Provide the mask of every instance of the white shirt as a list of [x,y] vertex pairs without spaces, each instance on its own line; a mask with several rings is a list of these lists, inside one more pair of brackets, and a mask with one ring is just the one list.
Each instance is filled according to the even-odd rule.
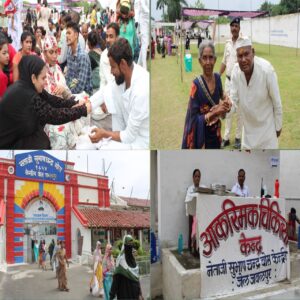
[[[191,215],[196,215],[196,200],[197,196],[199,193],[194,192],[195,187],[194,184],[187,189],[185,201],[186,215],[186,216]],[[206,186],[204,185],[200,185],[200,187],[202,187],[206,188]]]
[[[109,82],[113,83],[115,81],[114,77],[111,73],[111,67],[109,61],[108,54],[108,50],[107,48],[102,52],[100,60],[99,72],[100,78],[100,93],[104,92],[102,90],[107,86]],[[116,112],[115,109],[114,103],[109,98],[105,99],[104,99],[107,109],[109,113],[113,114]]]
[[149,22],[149,1],[147,0],[135,0],[134,5],[135,17],[135,21],[139,23],[144,22]]
[[236,42],[240,39],[242,38],[238,37],[238,39],[234,42],[233,43],[232,39],[227,40],[225,45],[223,58],[222,62],[225,66],[226,64],[226,76],[232,77],[231,76],[232,70],[234,66],[237,61],[236,46]]
[[197,193],[194,192],[195,187],[194,184],[187,189],[185,201],[186,216],[192,215],[196,215],[196,201]]
[[99,73],[100,77],[101,86],[106,86],[110,81],[114,81],[114,77],[111,73],[111,67],[109,61],[108,54],[108,50],[107,48],[102,52],[100,60],[100,69]]
[[116,119],[113,125],[112,131],[120,131],[120,138],[122,143],[130,145],[130,149],[149,149],[149,72],[140,66],[134,63],[131,81],[131,85],[127,90],[124,83],[118,86],[115,81],[109,82],[105,88],[94,94],[91,98],[92,110],[93,110],[104,102],[110,101],[113,102],[116,110],[115,115]]
[[242,189],[240,185],[239,184],[239,183],[237,183],[232,187],[231,192],[242,197],[249,197],[249,190],[247,186],[245,184]]
[[278,149],[278,140],[276,134],[282,127],[282,107],[277,78],[275,71],[271,64],[264,59],[258,57],[254,57],[254,69],[248,85],[244,74],[240,69],[238,63],[234,66],[232,73],[231,80],[230,97],[235,107],[239,104],[243,125],[242,148],[251,149]]

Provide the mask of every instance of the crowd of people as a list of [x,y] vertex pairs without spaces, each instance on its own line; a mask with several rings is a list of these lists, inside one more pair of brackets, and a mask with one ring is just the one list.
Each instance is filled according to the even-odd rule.
[[[230,135],[233,114],[237,113],[237,123],[234,147],[238,149],[278,149],[278,139],[282,130],[282,106],[276,72],[271,64],[266,60],[255,55],[255,50],[249,37],[240,35],[240,18],[234,18],[230,24],[232,38],[226,41],[224,53],[219,73],[214,73],[214,68],[216,61],[215,45],[209,40],[202,41],[199,47],[199,53],[198,57],[203,73],[193,81],[190,93],[190,98],[185,121],[182,145],[182,149],[219,149],[230,145]],[[225,136],[221,136],[221,118],[225,119]],[[225,89],[223,89],[221,77],[226,72]]]
[[[100,10],[95,3],[88,17],[73,10],[59,12],[48,7],[47,0],[39,1],[34,10],[28,9],[24,20],[22,20],[22,0],[9,0],[13,8],[10,12],[4,5],[4,13],[0,14],[0,18],[6,18],[7,27],[2,27],[0,36],[0,148],[5,149],[101,149],[99,148],[149,149],[149,74],[147,70],[147,55],[149,43],[149,4],[147,0],[132,1],[118,0],[115,9]],[[112,119],[104,127],[100,121],[105,118]]]
[[47,262],[46,264],[48,254],[49,254],[49,258],[51,269],[55,272],[56,276],[55,276],[58,280],[58,289],[61,291],[69,291],[67,285],[66,270],[66,266],[70,266],[66,256],[65,244],[64,241],[57,240],[56,244],[53,238],[51,243],[47,246],[45,240],[41,239],[39,243],[38,240],[34,240],[32,245],[33,257],[33,262],[38,264],[38,267],[45,271],[47,270]]
[[[98,240],[93,255],[92,275],[89,286],[90,292],[93,296],[101,297],[107,300],[116,298],[119,299],[143,299],[142,295],[142,291],[139,279],[139,268],[135,260],[134,254],[134,245],[132,235],[124,235],[121,251],[116,260],[116,262],[112,254],[112,244],[106,243],[104,256],[101,249],[102,244]],[[33,241],[33,252],[34,262],[38,264],[39,268],[46,271],[46,259],[49,253],[50,259],[50,265],[52,270],[56,275],[58,282],[58,290],[68,292],[67,267],[69,267],[69,262],[66,255],[65,242],[57,239],[57,243],[52,239],[51,243],[47,246],[45,240],[41,240],[39,244],[37,240]]]
[[95,296],[105,297],[104,299],[126,299],[143,299],[141,286],[139,279],[139,268],[135,260],[133,253],[134,244],[133,243],[133,239],[131,235],[125,235],[123,239],[122,248],[115,262],[112,253],[112,246],[108,243],[105,248],[104,257],[101,252],[101,242],[98,240],[93,256],[93,275],[90,282],[90,292]]

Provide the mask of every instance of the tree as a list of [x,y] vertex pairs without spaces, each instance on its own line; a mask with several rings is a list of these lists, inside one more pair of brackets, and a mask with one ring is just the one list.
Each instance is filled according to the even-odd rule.
[[171,22],[177,22],[175,21],[181,18],[181,10],[182,6],[188,6],[187,2],[184,0],[168,0],[167,3],[167,11],[169,19],[168,21]]
[[266,1],[261,5],[260,10],[261,11],[270,11],[272,16],[287,14],[296,13],[300,7],[300,0],[281,0],[280,3],[275,5],[270,3],[267,1]]
[[281,0],[280,5],[282,9],[282,14],[285,14],[296,13],[300,7],[300,0]]
[[204,9],[205,7],[201,0],[196,0],[195,5],[196,8],[200,9]]
[[279,3],[278,5],[274,5],[271,10],[271,16],[274,16],[283,14],[283,11],[281,6],[280,5]]
[[274,5],[270,3],[267,1],[265,1],[261,6],[259,10],[262,11],[272,11],[272,9]]
[[168,0],[157,0],[156,5],[156,9],[157,9],[161,10],[162,8],[163,14],[163,21],[165,17],[165,12],[164,10],[165,6],[169,5],[168,4]]

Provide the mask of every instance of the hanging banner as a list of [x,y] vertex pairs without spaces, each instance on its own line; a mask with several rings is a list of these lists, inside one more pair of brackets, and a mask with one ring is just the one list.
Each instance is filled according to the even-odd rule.
[[287,226],[285,218],[285,199],[268,199],[218,196],[201,194],[197,196],[197,206],[196,204],[199,235],[199,246],[201,265],[201,297],[205,297],[243,293],[260,288],[266,287],[272,283],[289,278],[289,254]]
[[23,153],[15,155],[16,176],[27,178],[45,180],[53,181],[58,182],[65,182],[64,169],[65,167],[63,162],[43,151],[34,151],[32,152]]

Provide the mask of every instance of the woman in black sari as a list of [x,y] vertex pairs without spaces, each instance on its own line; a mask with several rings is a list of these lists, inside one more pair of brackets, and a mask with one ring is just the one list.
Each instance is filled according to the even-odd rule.
[[18,67],[19,69],[20,79],[15,83],[9,87],[0,104],[0,149],[50,149],[50,142],[48,137],[44,131],[45,124],[49,124],[58,125],[66,123],[87,115],[90,111],[90,103],[82,104],[72,98],[65,100],[55,96],[51,95],[44,90],[46,79],[46,71],[45,62],[37,56],[30,55],[22,58]]

